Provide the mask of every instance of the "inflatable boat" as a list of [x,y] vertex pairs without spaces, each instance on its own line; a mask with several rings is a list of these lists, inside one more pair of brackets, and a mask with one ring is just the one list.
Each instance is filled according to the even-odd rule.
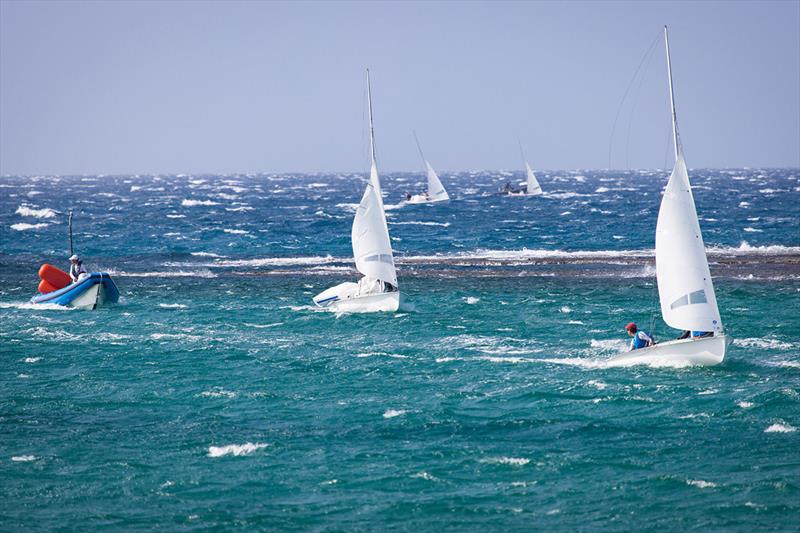
[[35,304],[53,304],[84,309],[94,309],[105,303],[116,303],[119,299],[119,291],[115,283],[109,274],[104,272],[96,272],[82,275],[77,282],[69,283],[70,279],[68,274],[50,265],[45,264],[40,269],[39,273],[41,280],[39,287],[40,295],[33,297],[30,301]]

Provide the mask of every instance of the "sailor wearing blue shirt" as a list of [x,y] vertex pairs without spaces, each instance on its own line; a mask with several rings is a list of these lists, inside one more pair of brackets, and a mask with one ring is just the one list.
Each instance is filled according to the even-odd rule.
[[629,351],[631,351],[642,348],[653,346],[655,343],[651,335],[644,331],[638,329],[635,323],[632,322],[627,324],[625,328],[629,336],[633,337],[630,346]]

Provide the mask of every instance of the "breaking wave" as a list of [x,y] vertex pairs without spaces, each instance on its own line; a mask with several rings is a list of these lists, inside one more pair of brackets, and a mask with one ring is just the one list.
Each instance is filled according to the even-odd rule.
[[25,205],[20,205],[14,213],[23,216],[38,218],[46,218],[44,219],[54,218],[58,213],[52,209],[48,208],[35,209]]

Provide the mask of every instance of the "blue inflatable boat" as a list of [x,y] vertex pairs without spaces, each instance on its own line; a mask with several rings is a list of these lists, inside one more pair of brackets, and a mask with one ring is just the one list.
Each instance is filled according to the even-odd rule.
[[104,303],[116,303],[119,299],[119,292],[117,286],[108,273],[101,273],[93,272],[74,283],[55,291],[33,297],[30,303],[39,304],[54,304],[85,309],[93,309]]

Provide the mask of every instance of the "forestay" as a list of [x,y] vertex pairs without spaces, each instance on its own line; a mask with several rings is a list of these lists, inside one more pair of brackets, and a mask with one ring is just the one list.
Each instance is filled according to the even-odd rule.
[[671,327],[684,330],[722,332],[722,326],[690,184],[683,154],[679,152],[678,158],[664,193],[659,212],[656,231],[656,262],[657,278],[662,314],[665,322]]

